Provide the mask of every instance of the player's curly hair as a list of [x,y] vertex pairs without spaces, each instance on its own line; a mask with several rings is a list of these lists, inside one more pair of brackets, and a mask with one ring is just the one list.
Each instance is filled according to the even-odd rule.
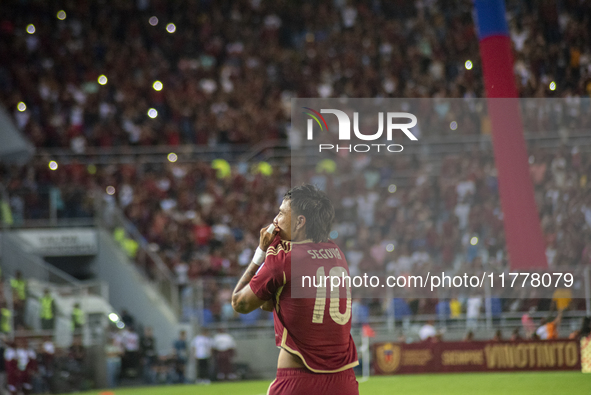
[[292,216],[303,215],[306,219],[306,237],[311,239],[316,243],[328,240],[335,214],[334,208],[331,201],[326,194],[315,186],[310,184],[303,184],[303,185],[295,187],[288,191],[284,196],[284,200],[289,200],[291,205]]

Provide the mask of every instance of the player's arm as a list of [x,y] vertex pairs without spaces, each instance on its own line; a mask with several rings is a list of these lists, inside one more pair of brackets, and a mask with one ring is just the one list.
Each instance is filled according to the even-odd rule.
[[235,311],[239,313],[246,314],[251,312],[265,303],[265,301],[258,298],[250,288],[249,283],[256,273],[259,267],[256,263],[251,263],[235,287],[232,297],[232,306]]
[[558,314],[557,316],[552,323],[557,327],[559,326],[561,322],[564,309],[560,309]]
[[274,311],[274,307],[272,299],[267,301],[265,301],[260,307],[261,309],[265,311],[272,312]]
[[[261,262],[254,262],[258,259],[255,258],[248,267],[234,289],[232,296],[232,306],[235,311],[239,313],[245,314],[249,313],[262,306],[266,302],[256,296],[249,285],[250,282],[257,272]],[[279,228],[275,228],[270,234],[268,231],[269,226],[261,229],[260,234],[259,249],[265,252],[279,231]]]

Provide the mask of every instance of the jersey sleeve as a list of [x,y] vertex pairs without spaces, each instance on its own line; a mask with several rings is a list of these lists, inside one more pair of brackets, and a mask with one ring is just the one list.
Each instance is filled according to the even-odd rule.
[[281,248],[281,244],[274,243],[268,248],[264,262],[250,282],[251,291],[261,300],[270,300],[285,283],[284,265],[287,258],[287,254],[285,250]]

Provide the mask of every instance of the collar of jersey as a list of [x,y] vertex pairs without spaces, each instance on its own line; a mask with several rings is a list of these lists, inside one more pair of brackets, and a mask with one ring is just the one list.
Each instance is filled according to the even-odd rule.
[[289,241],[288,242],[292,244],[300,244],[311,243],[314,241],[311,239],[307,239],[302,241],[297,242]]

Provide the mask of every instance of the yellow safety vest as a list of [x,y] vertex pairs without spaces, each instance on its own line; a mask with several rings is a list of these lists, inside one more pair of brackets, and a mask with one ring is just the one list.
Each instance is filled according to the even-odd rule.
[[125,239],[125,232],[124,228],[120,227],[117,227],[113,232],[113,236],[114,240],[120,243]]
[[17,298],[20,300],[25,300],[26,298],[26,285],[25,280],[21,279],[22,280],[15,279],[11,279],[11,284],[12,288],[16,291]]
[[135,258],[137,254],[137,251],[139,247],[139,244],[133,239],[129,238],[125,238],[122,243],[122,247],[130,258]]
[[9,309],[5,308],[1,308],[0,327],[0,331],[3,333],[10,333],[11,331],[11,322],[12,313]]
[[80,327],[84,325],[84,312],[79,308],[74,308],[72,312],[72,329],[75,329],[76,327]]
[[50,296],[43,296],[41,300],[41,318],[49,320],[53,318],[53,308],[52,310],[53,298]]
[[7,225],[13,225],[14,222],[10,206],[6,201],[1,201],[0,204],[0,214],[1,212],[0,218],[2,218],[2,222]]

